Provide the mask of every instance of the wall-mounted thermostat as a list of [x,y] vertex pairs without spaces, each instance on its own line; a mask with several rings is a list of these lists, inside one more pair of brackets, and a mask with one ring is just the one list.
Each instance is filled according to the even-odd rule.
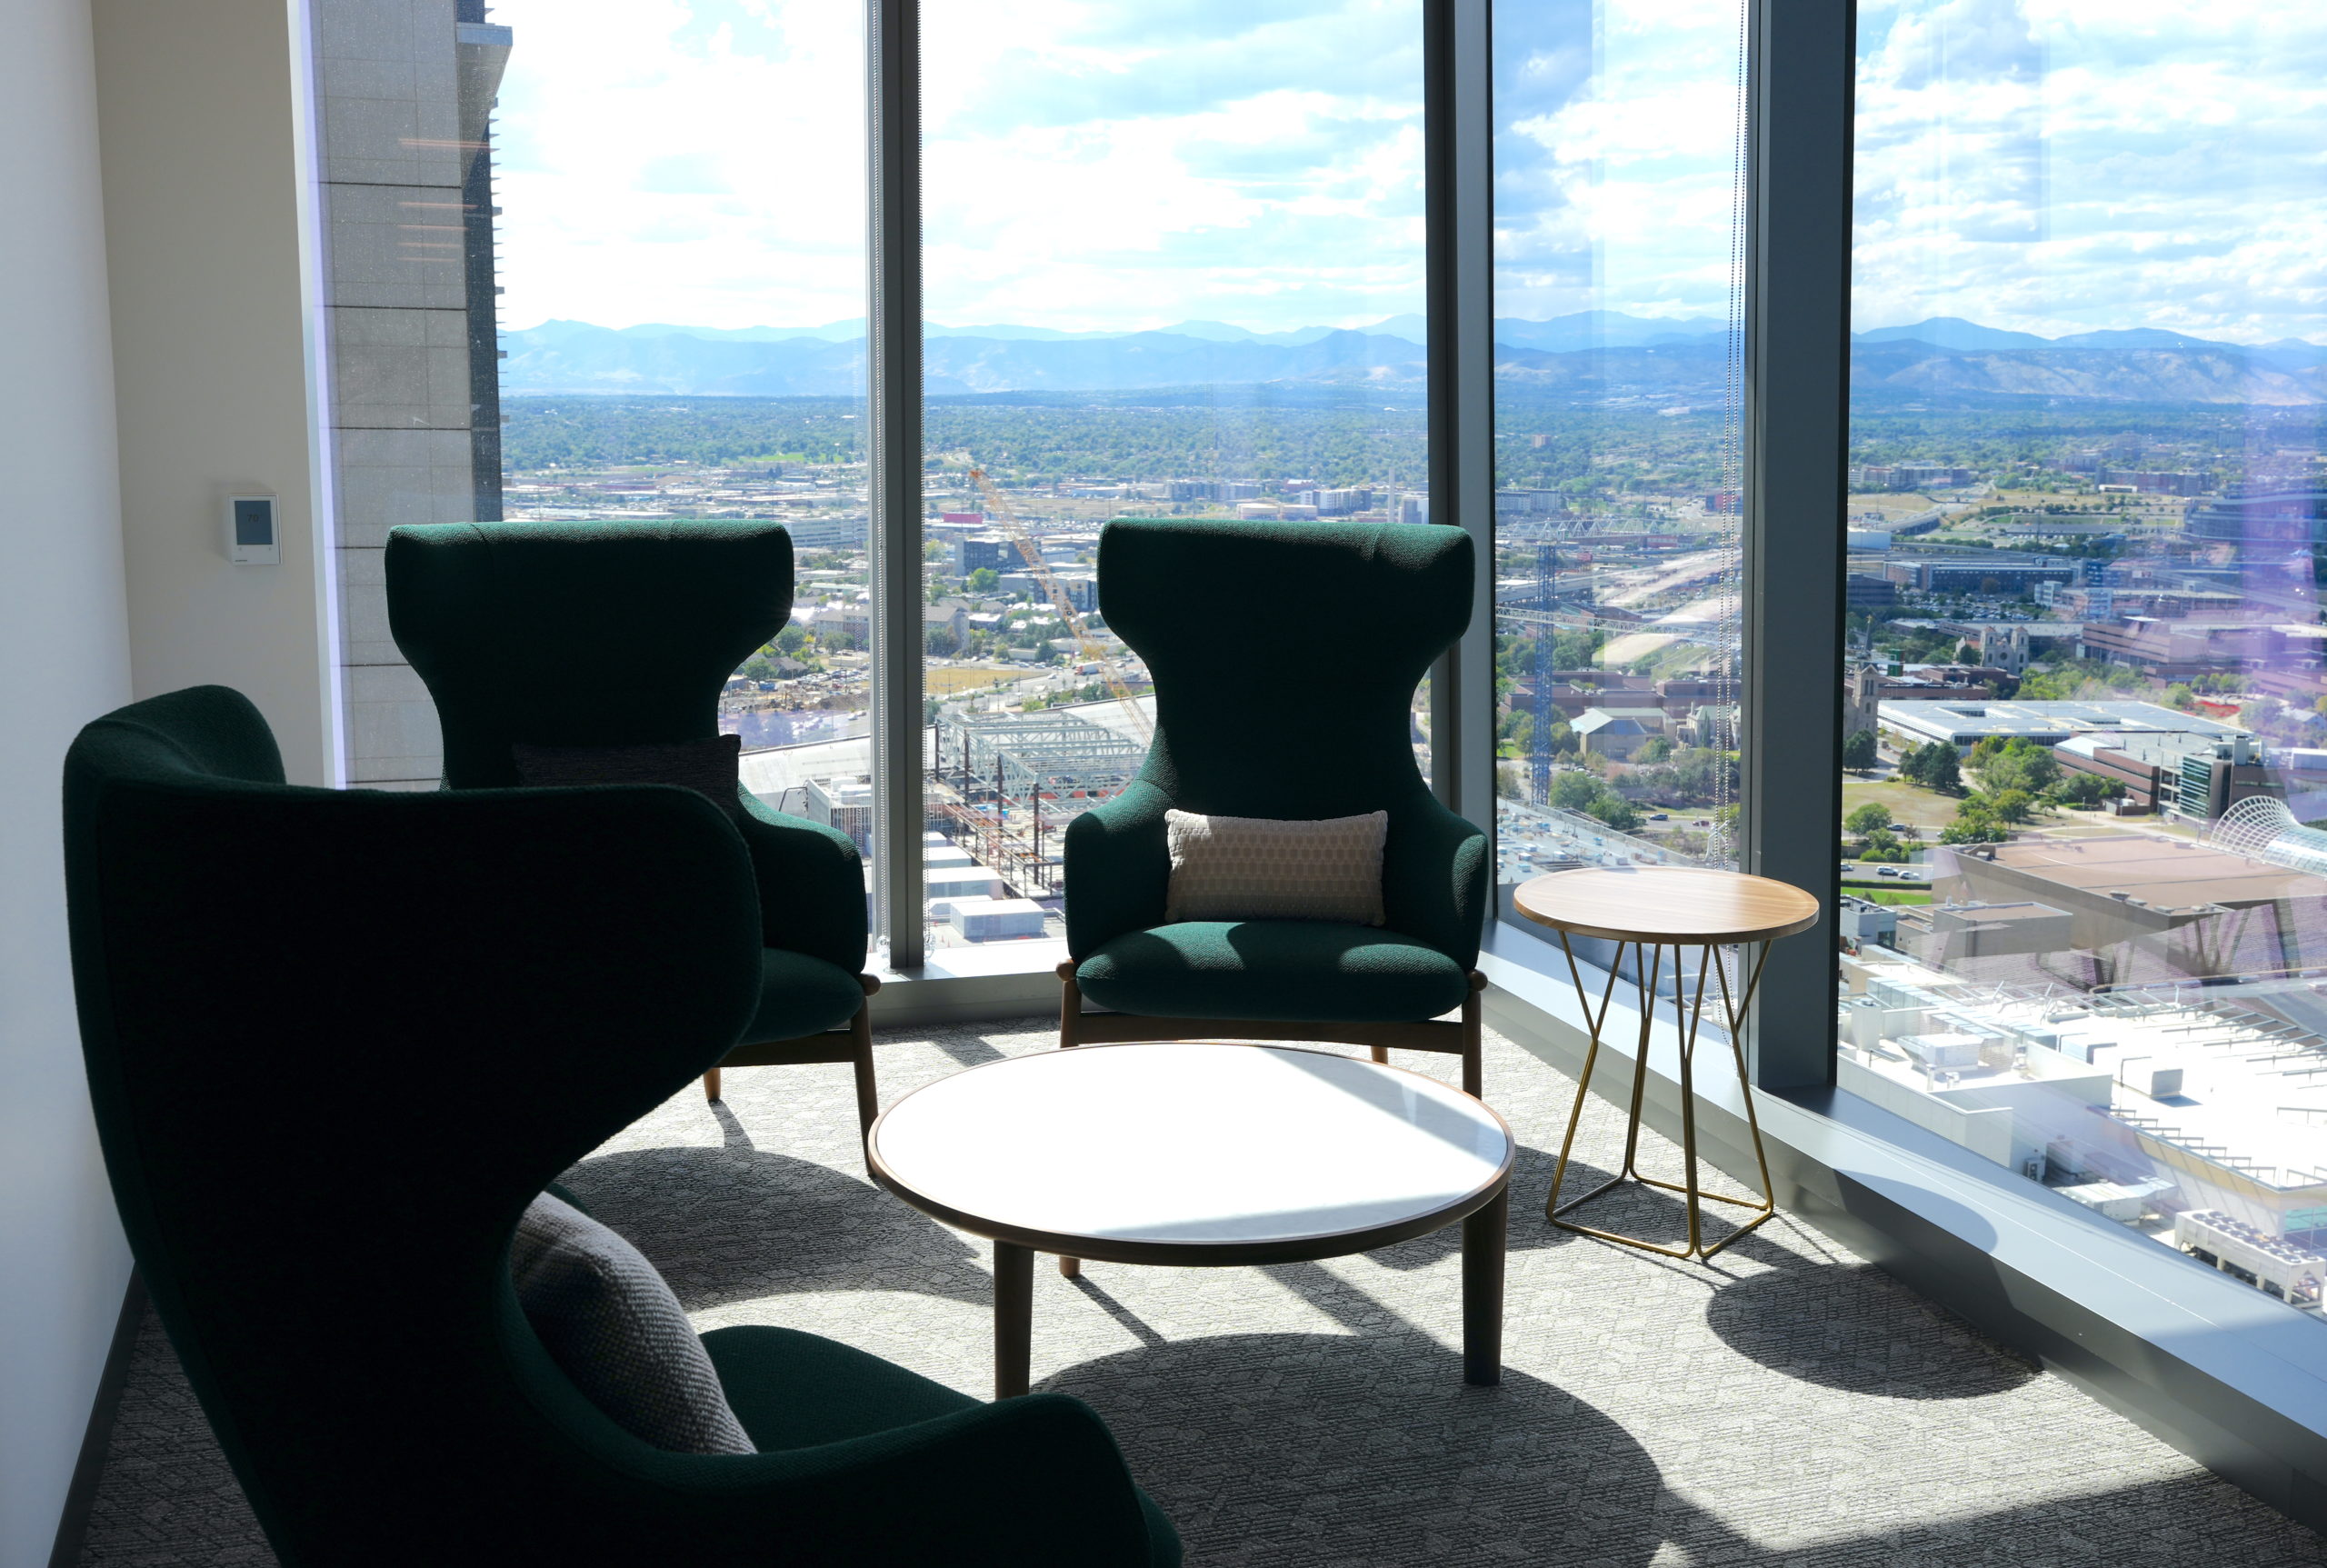
[[275,496],[246,494],[225,497],[224,504],[225,544],[229,560],[236,564],[280,564],[280,555]]

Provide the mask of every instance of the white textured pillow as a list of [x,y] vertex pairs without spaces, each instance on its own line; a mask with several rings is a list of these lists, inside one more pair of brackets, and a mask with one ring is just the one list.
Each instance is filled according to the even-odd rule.
[[1168,922],[1278,918],[1384,924],[1381,868],[1387,825],[1386,811],[1334,819],[1303,821],[1205,815],[1170,809],[1165,815],[1171,866],[1166,914]]

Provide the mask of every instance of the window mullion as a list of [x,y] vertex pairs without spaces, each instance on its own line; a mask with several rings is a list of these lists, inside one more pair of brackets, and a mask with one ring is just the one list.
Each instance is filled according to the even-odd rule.
[[874,804],[874,932],[893,969],[917,969],[924,959],[923,431],[921,148],[918,0],[867,0],[870,297],[867,316],[869,561],[872,595]]
[[1843,524],[1847,444],[1855,15],[1852,0],[1753,0],[1748,34],[1748,137],[1742,781],[1743,868],[1819,894],[1826,914],[1815,929],[1773,947],[1748,1029],[1755,1082],[1769,1088],[1830,1084],[1833,1072],[1841,727],[1839,693],[1843,629]]

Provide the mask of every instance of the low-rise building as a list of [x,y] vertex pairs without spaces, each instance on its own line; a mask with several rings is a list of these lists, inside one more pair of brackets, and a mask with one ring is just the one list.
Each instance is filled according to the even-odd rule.
[[1660,708],[1593,708],[1573,720],[1571,728],[1585,750],[1618,761],[1628,760],[1651,740],[1661,736],[1665,718]]
[[2248,732],[2220,721],[2144,702],[1883,700],[1877,712],[1880,726],[1908,744],[1942,740],[1963,751],[1989,737],[2023,738],[2055,747],[2073,737],[2184,734],[2222,740]]

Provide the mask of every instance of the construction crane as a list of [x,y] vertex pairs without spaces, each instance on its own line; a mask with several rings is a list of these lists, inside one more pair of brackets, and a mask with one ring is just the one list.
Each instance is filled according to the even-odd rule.
[[1104,679],[1122,706],[1135,734],[1152,740],[1154,724],[1118,671],[1115,662],[1095,641],[1064,588],[1050,569],[1030,531],[1010,508],[981,467],[971,466],[968,475],[985,501],[990,517],[999,522],[1071,634],[1085,662],[1097,664]]

